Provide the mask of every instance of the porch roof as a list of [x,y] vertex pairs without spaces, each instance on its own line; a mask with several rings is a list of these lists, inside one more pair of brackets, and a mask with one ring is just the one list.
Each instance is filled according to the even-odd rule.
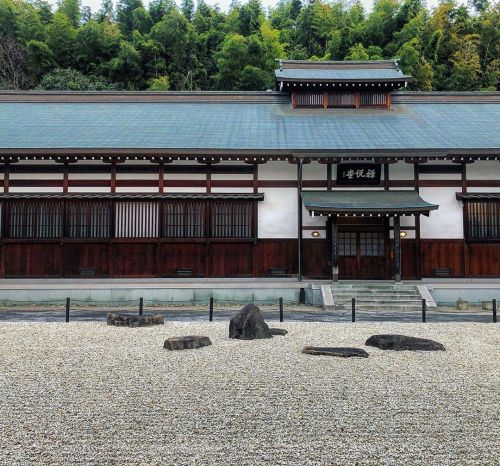
[[403,190],[383,191],[371,190],[349,191],[301,191],[302,199],[306,208],[313,215],[317,213],[322,214],[347,215],[351,214],[362,215],[412,215],[423,214],[428,216],[431,210],[438,210],[438,205],[428,203],[422,199],[416,191],[412,190],[401,191]]
[[87,200],[91,199],[104,200],[134,200],[138,201],[167,200],[241,200],[264,201],[264,193],[189,193],[184,193],[0,193],[0,202],[3,200],[25,200],[33,199],[37,200],[54,199],[60,199]]

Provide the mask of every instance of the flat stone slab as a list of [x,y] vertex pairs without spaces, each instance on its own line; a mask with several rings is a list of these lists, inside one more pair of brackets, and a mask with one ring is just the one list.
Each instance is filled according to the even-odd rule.
[[287,330],[278,328],[269,328],[270,334],[273,335],[281,335],[283,336],[287,334],[288,332]]
[[164,320],[162,315],[145,314],[142,315],[123,313],[107,313],[107,324],[110,325],[118,326],[139,327],[157,325],[164,325]]
[[441,343],[428,339],[401,335],[389,334],[372,335],[365,343],[364,345],[376,347],[383,350],[387,350],[402,351],[406,350],[413,351],[445,351],[445,347]]
[[302,353],[314,355],[322,355],[340,357],[357,357],[368,358],[369,354],[364,350],[359,348],[343,347],[319,347],[307,346],[303,348]]
[[183,336],[179,337],[172,337],[165,340],[164,344],[164,348],[171,350],[176,350],[195,349],[207,346],[212,345],[210,338],[206,336]]

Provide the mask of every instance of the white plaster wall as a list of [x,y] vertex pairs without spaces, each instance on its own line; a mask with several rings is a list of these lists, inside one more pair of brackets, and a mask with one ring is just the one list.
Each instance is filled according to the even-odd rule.
[[159,188],[157,187],[116,187],[116,192],[119,193],[157,193],[159,192]]
[[327,181],[327,164],[321,164],[317,162],[312,162],[309,164],[303,164],[303,171],[302,176],[303,180],[320,180]]
[[11,180],[63,180],[63,174],[51,173],[10,173],[9,178]]
[[251,187],[246,188],[246,187],[233,188],[229,187],[212,187],[211,192],[214,193],[253,193],[253,188]]
[[[389,165],[389,178],[391,181],[398,180],[414,180],[414,168],[413,164],[409,164],[403,161],[398,161],[397,163]],[[383,168],[382,171],[383,173]]]
[[118,180],[153,180],[158,182],[159,178],[159,174],[149,173],[117,173],[116,178]]
[[467,180],[500,180],[500,165],[499,161],[478,161],[467,165]]
[[286,162],[269,162],[259,166],[259,180],[290,180],[297,181],[297,166]]
[[171,179],[172,180],[206,180],[206,174],[200,173],[202,174],[190,173],[165,173],[164,175],[164,179],[167,180]]
[[71,173],[67,176],[69,180],[111,180],[111,176],[110,173]]
[[61,187],[9,187],[9,192],[14,193],[62,193],[63,191],[62,185]]
[[475,193],[473,192],[482,193],[496,193],[500,192],[500,187],[469,187],[467,191],[469,193]]
[[232,174],[228,173],[228,174],[221,173],[217,174],[218,173],[214,173],[210,176],[212,180],[239,180],[252,181],[253,179],[253,174],[244,174],[240,173]]
[[73,187],[69,186],[68,188],[68,192],[73,193],[110,193],[111,191],[110,187]]
[[266,188],[259,191],[264,193],[264,201],[258,203],[258,234],[259,238],[297,238],[297,190],[293,188]]
[[164,188],[164,192],[167,193],[197,193],[206,193],[206,188],[204,187],[171,187],[165,186]]
[[425,201],[439,205],[439,210],[431,212],[429,217],[421,215],[421,238],[438,239],[463,239],[463,209],[461,203],[456,198],[456,193],[458,188],[441,188],[420,188],[420,195]]

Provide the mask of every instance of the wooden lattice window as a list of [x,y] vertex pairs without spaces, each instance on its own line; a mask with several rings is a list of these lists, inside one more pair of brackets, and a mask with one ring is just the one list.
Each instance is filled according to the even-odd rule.
[[337,108],[343,107],[347,107],[351,108],[356,106],[355,96],[354,92],[335,92],[329,93],[328,98],[328,107]]
[[131,202],[117,202],[115,205],[115,236],[118,238],[154,238],[159,236],[159,202]]
[[111,216],[111,206],[109,202],[103,201],[73,201],[68,203],[67,208],[67,237],[72,238],[109,238],[110,234]]
[[254,203],[246,201],[226,200],[228,201],[214,201],[211,206],[211,236],[222,238],[251,238],[253,235],[253,211]]
[[163,236],[169,238],[198,238],[205,237],[205,220],[206,202],[202,200],[181,200],[177,201],[168,201],[163,204]]
[[318,93],[307,92],[305,93],[296,93],[296,107],[312,107],[314,108],[323,107],[323,93]]
[[362,92],[360,95],[360,107],[381,106],[387,106],[387,97],[386,93],[380,92]]
[[21,200],[8,203],[7,214],[6,236],[10,238],[21,239],[45,239],[58,238],[62,236],[63,214],[63,203],[59,201],[53,201]]
[[500,241],[500,200],[491,200],[493,201],[466,202],[464,206],[465,226],[465,236],[468,240],[475,241]]

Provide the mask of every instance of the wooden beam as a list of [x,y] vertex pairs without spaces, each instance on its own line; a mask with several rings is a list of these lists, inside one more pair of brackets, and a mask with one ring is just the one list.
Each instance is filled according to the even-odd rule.
[[401,245],[400,230],[401,232],[400,225],[400,216],[394,216],[394,268],[395,282],[397,283],[401,282]]
[[331,226],[331,248],[332,254],[331,258],[332,262],[332,281],[337,282],[339,277],[338,256],[338,228],[337,219],[334,215],[330,220]]
[[302,222],[302,201],[301,197],[302,185],[302,159],[299,159],[299,163],[297,165],[297,190],[298,214],[297,212],[298,220],[298,228],[297,251],[297,262],[298,280],[301,281],[302,279]]

